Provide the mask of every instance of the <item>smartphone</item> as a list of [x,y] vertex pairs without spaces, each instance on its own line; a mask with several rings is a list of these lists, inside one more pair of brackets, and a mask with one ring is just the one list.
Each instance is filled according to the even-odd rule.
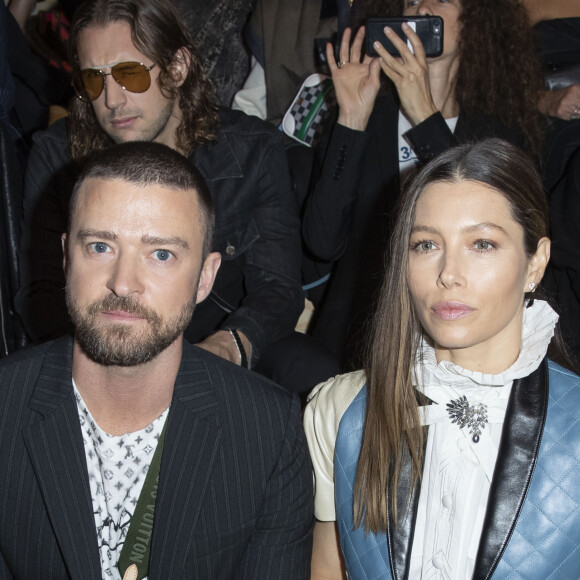
[[443,38],[444,30],[442,17],[436,16],[410,16],[408,17],[378,18],[368,18],[366,25],[366,52],[369,56],[373,57],[378,55],[373,46],[374,42],[378,40],[392,56],[399,56],[399,52],[384,33],[385,26],[388,26],[406,42],[412,52],[413,50],[411,45],[402,29],[402,23],[407,22],[419,37],[422,43],[427,57],[433,57],[440,56],[443,51]]

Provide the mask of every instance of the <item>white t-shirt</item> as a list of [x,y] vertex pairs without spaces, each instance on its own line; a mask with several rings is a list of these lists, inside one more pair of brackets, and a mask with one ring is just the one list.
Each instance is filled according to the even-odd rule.
[[114,436],[107,433],[98,426],[84,402],[73,381],[74,392],[77,403],[89,476],[90,488],[101,563],[103,580],[122,580],[117,564],[141,490],[161,433],[168,414],[169,408],[149,425],[139,431],[120,436]]

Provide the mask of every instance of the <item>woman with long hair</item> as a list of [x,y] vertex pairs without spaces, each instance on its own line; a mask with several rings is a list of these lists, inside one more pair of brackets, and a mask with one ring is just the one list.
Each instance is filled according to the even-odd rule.
[[420,40],[409,26],[404,31],[412,48],[393,32],[386,32],[402,56],[394,59],[379,43],[375,46],[379,59],[361,55],[366,30],[362,26],[351,43],[351,31],[347,29],[341,43],[337,62],[329,45],[327,55],[339,106],[338,119],[327,135],[327,143],[321,152],[320,169],[304,211],[303,233],[306,246],[320,259],[338,262],[324,306],[318,316],[315,334],[334,351],[352,358],[359,328],[364,326],[377,291],[387,235],[385,220],[400,194],[400,187],[409,173],[452,145],[493,137],[503,138],[538,156],[541,146],[541,116],[536,107],[542,86],[542,76],[525,8],[516,0],[506,0],[499,5],[493,0],[421,0],[415,1],[383,0],[365,8],[366,15],[385,16],[440,16],[444,23],[444,47],[440,56],[427,59]]
[[305,412],[305,426],[315,470],[315,527],[312,578],[361,578],[459,579],[520,577],[533,579],[577,577],[580,566],[580,377],[547,359],[548,348],[553,348],[557,316],[538,291],[550,254],[547,207],[541,181],[532,163],[519,149],[503,141],[494,139],[448,149],[422,169],[403,194],[391,239],[388,265],[370,338],[365,369],[338,377],[314,389]]

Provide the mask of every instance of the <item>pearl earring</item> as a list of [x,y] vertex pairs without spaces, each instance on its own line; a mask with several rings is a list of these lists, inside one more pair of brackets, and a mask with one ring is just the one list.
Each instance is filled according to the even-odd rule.
[[530,282],[532,283],[529,283],[529,288],[531,292],[533,292],[535,288],[535,286],[536,286],[534,282]]

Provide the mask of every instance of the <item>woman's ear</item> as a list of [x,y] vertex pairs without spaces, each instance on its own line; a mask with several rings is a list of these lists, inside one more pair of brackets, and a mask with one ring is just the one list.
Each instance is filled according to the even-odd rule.
[[188,49],[183,47],[176,51],[171,67],[171,75],[176,88],[181,86],[185,80],[187,76],[191,62],[191,55]]
[[551,242],[549,238],[544,237],[539,240],[536,252],[530,260],[528,268],[528,272],[526,280],[526,287],[523,291],[528,292],[538,286],[543,277],[550,258],[550,250]]

